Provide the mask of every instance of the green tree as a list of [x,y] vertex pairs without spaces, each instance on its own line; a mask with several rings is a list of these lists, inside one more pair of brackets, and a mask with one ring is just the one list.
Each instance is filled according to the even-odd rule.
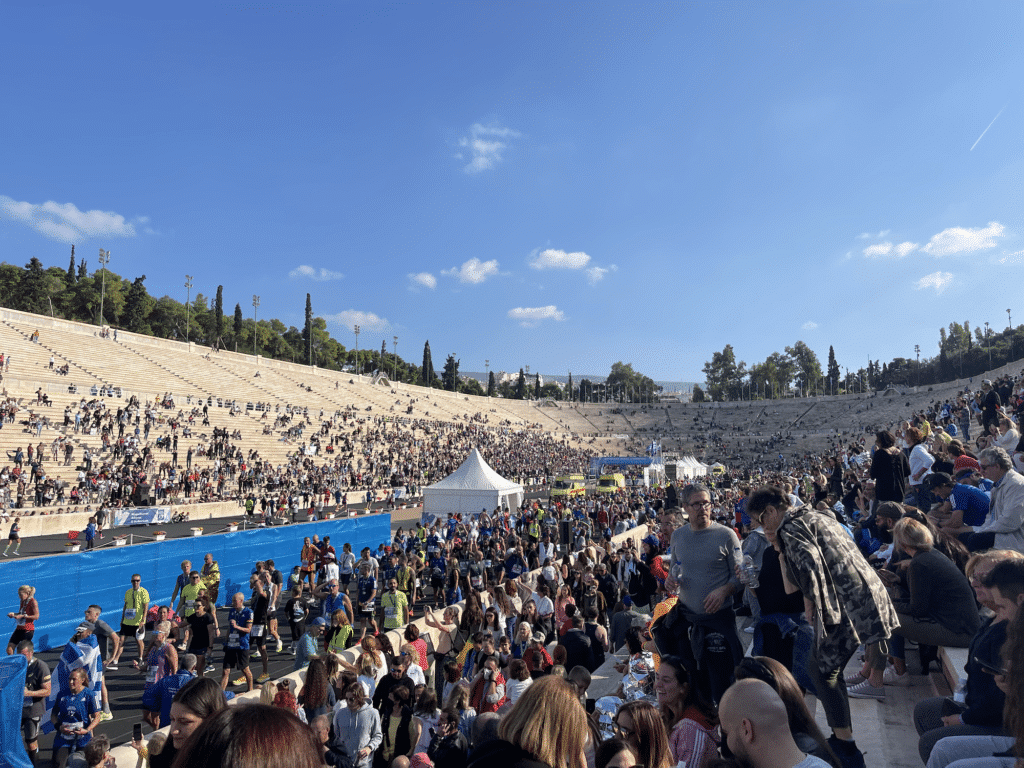
[[242,340],[244,319],[240,303],[236,303],[233,321],[233,339],[235,350],[236,352],[237,350],[239,342]]
[[565,399],[571,402],[573,401],[573,382],[571,372],[569,372],[568,376],[568,380],[565,392],[567,393]]
[[448,354],[442,374],[442,388],[447,391],[453,392],[457,391],[459,377],[458,372],[460,361],[456,359],[454,354]]
[[722,401],[728,398],[731,392],[738,389],[739,378],[735,355],[732,345],[727,343],[722,352],[714,352],[711,361],[706,362],[703,369],[706,377],[707,395],[712,401]]
[[0,266],[0,305],[11,308],[15,308],[19,299],[20,293],[19,288],[24,272],[20,267],[3,262]]
[[433,367],[430,349],[429,340],[427,340],[424,346],[423,357],[423,361],[421,373],[421,382],[423,386],[430,387],[435,379],[435,375]]
[[496,388],[495,384],[496,380],[494,370],[489,372],[487,387],[487,396],[494,396]]
[[559,401],[565,397],[562,388],[557,383],[552,381],[544,384],[539,393],[539,397],[550,398]]
[[223,307],[223,285],[218,285],[215,297],[213,322],[214,328],[213,338],[210,343],[220,341],[224,332],[223,321],[224,316]]
[[70,262],[67,272],[67,284],[72,285],[75,283],[77,278],[76,273],[75,250],[75,246],[72,244]]
[[307,363],[312,365],[312,340],[313,312],[311,302],[311,294],[307,292],[305,307],[305,321],[301,339],[303,346],[307,353]]
[[526,393],[526,383],[524,370],[521,367],[515,387],[515,392],[514,397],[518,400],[524,400]]
[[478,380],[472,377],[465,377],[460,381],[459,391],[465,394],[469,395],[484,396],[484,389]]
[[802,394],[809,394],[812,388],[816,386],[822,377],[822,373],[819,361],[815,353],[802,341],[797,341],[793,346],[784,348],[793,363],[796,375],[796,383]]
[[658,388],[650,378],[634,370],[631,364],[625,364],[620,361],[612,365],[611,370],[606,380],[606,385],[617,399],[637,401],[652,401],[654,393]]
[[539,372],[535,372],[534,395],[534,399],[540,399],[541,384],[540,379]]
[[706,396],[704,391],[699,385],[695,384],[693,388],[692,397],[692,401],[696,403],[701,403],[706,402]]
[[834,348],[830,345],[827,365],[829,390],[830,394],[838,391],[840,376],[840,369],[834,352]]
[[125,309],[122,322],[124,327],[128,330],[137,333],[148,335],[152,334],[148,319],[156,304],[155,300],[150,297],[144,285],[145,274],[134,280],[126,298]]
[[578,387],[578,393],[579,401],[583,403],[588,402],[593,402],[594,398],[594,384],[588,379],[584,378],[580,380]]
[[79,262],[77,278],[80,280],[88,276],[87,265],[87,261],[84,259]]

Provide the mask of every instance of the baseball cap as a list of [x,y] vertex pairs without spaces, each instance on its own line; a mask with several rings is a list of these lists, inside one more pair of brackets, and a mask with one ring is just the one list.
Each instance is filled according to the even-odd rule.
[[955,476],[956,480],[960,480],[973,474],[977,470],[972,467],[968,467],[958,471]]
[[312,621],[312,626],[326,626],[327,622],[325,618],[321,616],[316,618]]
[[623,605],[627,607],[629,607],[634,603],[629,595],[625,595],[622,599]]
[[545,640],[545,636],[543,632],[539,632],[534,633],[532,637],[532,641],[538,643],[543,644]]
[[76,633],[80,633],[83,631],[95,632],[95,625],[93,622],[85,620],[85,621],[80,622],[76,629]]

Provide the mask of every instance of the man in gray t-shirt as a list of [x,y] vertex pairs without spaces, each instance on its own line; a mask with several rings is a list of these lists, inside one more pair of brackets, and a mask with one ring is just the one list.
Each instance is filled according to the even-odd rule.
[[739,540],[732,529],[712,521],[711,491],[702,485],[690,485],[683,489],[681,496],[684,510],[689,514],[689,524],[675,530],[671,536],[672,569],[665,587],[677,590],[679,601],[654,630],[654,639],[661,653],[679,656],[703,692],[716,703],[732,681],[733,671],[742,655],[742,647],[736,630],[733,597],[742,588],[737,575]]

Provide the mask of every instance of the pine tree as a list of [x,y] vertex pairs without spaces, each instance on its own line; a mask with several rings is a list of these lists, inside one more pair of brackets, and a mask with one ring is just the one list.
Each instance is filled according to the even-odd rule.
[[83,259],[79,262],[77,276],[78,280],[88,277],[87,266],[87,261]]
[[242,334],[243,326],[243,316],[240,304],[237,303],[234,311],[234,318],[233,327],[235,347],[237,352],[237,346]]
[[221,334],[223,330],[223,286],[219,285],[215,296],[214,317],[215,326],[214,331],[214,342],[220,339]]
[[74,285],[76,282],[75,255],[75,246],[71,245],[71,255],[70,262],[67,274],[67,281],[68,285]]
[[311,302],[311,296],[308,292],[306,296],[305,313],[305,322],[302,337],[303,343],[307,350],[308,364],[312,365],[312,343],[311,345],[312,332],[313,312]]
[[573,402],[573,384],[572,377],[570,371],[568,378],[568,382],[566,391],[567,393],[567,398],[566,398],[569,402]]
[[424,347],[422,368],[421,375],[421,381],[423,386],[430,387],[435,376],[432,361],[429,340],[427,340]]
[[541,386],[539,372],[535,373],[534,398],[539,400],[540,398]]
[[827,377],[830,383],[830,392],[838,392],[838,385],[840,374],[840,370],[834,353],[834,349],[830,344],[827,368]]
[[525,374],[523,369],[521,367],[518,377],[515,389],[515,399],[523,400],[525,396],[526,388]]
[[487,396],[493,396],[495,392],[496,388],[496,379],[494,371],[490,371],[489,374],[487,386]]

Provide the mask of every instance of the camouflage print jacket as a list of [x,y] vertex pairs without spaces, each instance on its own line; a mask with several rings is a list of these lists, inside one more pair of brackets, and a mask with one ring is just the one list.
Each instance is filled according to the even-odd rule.
[[888,639],[899,623],[896,611],[881,580],[862,555],[851,536],[832,515],[816,511],[806,505],[787,512],[777,532],[789,579],[815,607],[815,646],[821,672],[826,676],[837,669],[841,671],[861,643],[866,645]]

